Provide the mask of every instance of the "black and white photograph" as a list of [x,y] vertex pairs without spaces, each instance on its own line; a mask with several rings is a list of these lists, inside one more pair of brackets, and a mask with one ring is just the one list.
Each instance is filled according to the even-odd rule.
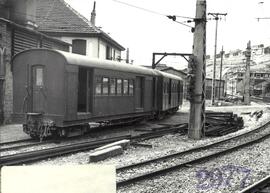
[[192,193],[270,193],[270,0],[106,0],[0,0],[0,193]]

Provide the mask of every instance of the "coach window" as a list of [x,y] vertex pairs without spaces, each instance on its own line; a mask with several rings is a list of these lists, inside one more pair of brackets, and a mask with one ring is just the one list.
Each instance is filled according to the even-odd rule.
[[167,85],[164,81],[163,86],[163,93],[166,93],[166,89],[168,89],[166,87]]
[[122,79],[117,79],[117,95],[122,95]]
[[128,95],[128,80],[126,79],[124,79],[123,86],[123,93],[124,95]]
[[101,95],[102,87],[102,78],[100,77],[96,77],[96,87],[95,91],[96,95]]
[[109,78],[105,77],[103,77],[102,92],[103,95],[108,95],[109,91],[109,86],[108,88],[109,84]]
[[110,81],[110,93],[111,95],[115,95],[116,93],[116,79],[115,78],[111,78]]
[[37,69],[36,67],[36,86],[43,86],[43,68],[42,67],[38,67]]
[[129,80],[129,95],[132,96],[133,96],[134,92],[134,80]]

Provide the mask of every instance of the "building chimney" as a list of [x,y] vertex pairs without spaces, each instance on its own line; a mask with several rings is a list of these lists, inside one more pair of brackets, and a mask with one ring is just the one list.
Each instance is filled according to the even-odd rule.
[[37,27],[36,22],[36,0],[9,0],[10,10],[10,19],[15,22],[25,26],[32,29]]
[[94,3],[93,9],[91,13],[91,17],[90,21],[93,26],[95,26],[96,12],[95,10],[96,4],[95,0]]
[[129,48],[127,48],[126,53],[126,63],[129,63]]

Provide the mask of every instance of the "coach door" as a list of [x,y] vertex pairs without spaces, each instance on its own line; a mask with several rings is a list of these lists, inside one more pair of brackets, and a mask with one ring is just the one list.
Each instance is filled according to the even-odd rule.
[[44,66],[37,65],[32,67],[32,107],[33,112],[39,112],[41,113],[45,111],[45,98],[44,81]]
[[135,94],[136,97],[135,104],[136,109],[140,109],[143,108],[143,93],[144,89],[142,88],[144,88],[143,84],[144,82],[144,78],[142,77],[136,77]]

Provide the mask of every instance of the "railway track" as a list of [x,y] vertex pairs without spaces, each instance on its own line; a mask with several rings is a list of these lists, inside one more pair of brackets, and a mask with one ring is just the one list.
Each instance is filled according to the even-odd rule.
[[28,139],[24,139],[13,141],[11,141],[0,143],[0,147],[8,145],[13,145],[14,144],[27,142],[31,142],[36,141],[30,138]]
[[0,148],[0,152],[9,151],[13,151],[23,148],[33,147],[36,146],[43,145],[51,143],[53,143],[53,141],[43,141],[41,142],[36,142],[28,144],[25,144],[13,146],[8,147]]
[[105,144],[117,141],[123,139],[130,138],[130,135],[125,135],[127,136],[123,136],[105,139],[100,140],[92,142],[86,142],[78,143],[70,145],[67,145],[51,148],[40,150],[28,152],[21,153],[12,155],[4,156],[1,157],[0,166],[16,165],[21,164],[27,163],[44,159],[59,156],[77,152],[82,151],[90,150],[98,147]]
[[164,129],[159,131],[149,132],[134,136],[129,135],[125,135],[111,138],[94,141],[88,142],[74,143],[76,144],[67,145],[51,148],[44,149],[40,150],[27,152],[16,154],[4,156],[2,156],[0,162],[0,166],[15,165],[23,164],[27,163],[41,160],[45,159],[64,155],[94,149],[103,145],[120,140],[125,139],[131,139],[135,140],[149,138],[159,137],[163,135],[168,133],[180,131],[186,129],[187,124],[182,124],[184,125],[179,125],[175,127],[170,128],[166,130]]
[[266,104],[270,105],[270,103],[268,102],[266,102],[262,99],[264,98],[258,97],[253,97],[255,96],[251,97],[251,101],[261,104]]
[[270,191],[270,175],[267,176],[261,180],[247,187],[240,192],[241,193],[269,193]]
[[[240,135],[224,140],[206,145],[201,147],[195,148],[190,149],[185,151],[167,155],[159,158],[152,159],[137,163],[119,167],[116,169],[117,175],[117,187],[124,186],[139,181],[148,179],[158,175],[161,175],[174,170],[182,168],[214,158],[236,150],[263,140],[270,136],[270,121],[262,126],[256,129]],[[196,157],[191,159],[190,157]]]

